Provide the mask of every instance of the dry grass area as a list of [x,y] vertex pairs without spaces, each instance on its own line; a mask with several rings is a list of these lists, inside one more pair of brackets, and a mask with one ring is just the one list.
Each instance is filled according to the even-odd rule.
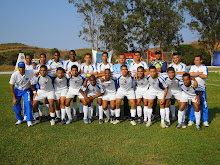
[[10,65],[0,65],[0,72],[7,71],[14,71],[15,67],[16,66]]

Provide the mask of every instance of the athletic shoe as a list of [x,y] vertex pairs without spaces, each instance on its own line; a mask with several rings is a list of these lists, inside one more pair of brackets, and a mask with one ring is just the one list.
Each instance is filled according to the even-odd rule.
[[55,120],[56,123],[61,121],[61,118],[56,117]]
[[117,119],[112,123],[115,124],[119,124],[120,122],[121,121]]
[[169,127],[170,127],[171,123],[170,122],[166,122],[166,126]]
[[164,123],[166,122],[161,122],[160,126],[163,128],[166,128],[168,126]]
[[26,122],[27,117],[28,116],[24,115],[23,121]]
[[184,121],[182,124],[182,128],[187,128],[187,125]]
[[50,120],[51,126],[55,125],[55,120],[53,119]]
[[137,123],[133,120],[129,122],[132,124],[130,125],[137,125]]
[[29,127],[33,126],[32,121],[27,121],[27,126]]
[[203,126],[208,127],[209,127],[209,125],[208,121],[204,121],[206,122],[203,122]]
[[19,120],[14,124],[19,125],[23,123],[23,121],[21,120]]
[[177,120],[177,117],[176,116],[172,116],[171,122],[172,121],[173,122]]
[[146,126],[146,127],[150,127],[152,124],[151,120],[148,120]]
[[104,123],[103,119],[99,119],[99,124],[103,124]]
[[61,122],[62,125],[65,125],[66,124],[66,120],[64,118]]
[[189,120],[188,125],[189,126],[191,126],[195,123],[193,121]]
[[142,122],[141,118],[140,120],[139,118],[136,123],[139,124],[143,123]]
[[84,123],[87,124],[89,123],[89,120],[88,119],[84,119]]
[[67,124],[68,124],[72,123],[72,119],[68,119],[66,123]]
[[111,116],[110,119],[110,123],[114,123],[115,119],[115,117]]
[[201,129],[200,125],[196,125],[196,129],[200,131]]
[[41,120],[34,120],[33,125],[33,126],[41,122],[39,121]]
[[110,120],[110,118],[106,118],[105,121],[105,123],[108,123]]
[[182,123],[179,123],[176,125],[176,129],[178,129],[182,128]]

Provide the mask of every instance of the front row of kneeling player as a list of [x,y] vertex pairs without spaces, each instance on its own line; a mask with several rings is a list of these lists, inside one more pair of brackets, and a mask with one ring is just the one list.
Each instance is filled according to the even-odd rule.
[[[106,116],[105,122],[111,121],[111,123],[116,124],[120,123],[120,106],[121,102],[125,96],[128,98],[131,108],[131,124],[134,125],[141,123],[142,111],[141,103],[143,100],[144,123],[147,127],[151,126],[152,107],[156,96],[159,100],[161,121],[161,127],[165,128],[170,126],[169,113],[170,115],[169,106],[169,102],[172,96],[177,100],[179,106],[178,117],[178,124],[175,128],[185,128],[186,126],[184,122],[185,118],[184,109],[188,101],[192,101],[195,111],[197,129],[200,130],[200,113],[199,108],[200,96],[202,92],[196,94],[196,90],[200,91],[204,91],[205,87],[198,84],[196,80],[187,73],[183,75],[183,80],[180,80],[175,77],[175,72],[172,67],[168,68],[166,76],[157,74],[155,66],[151,66],[149,69],[149,74],[146,78],[143,67],[138,67],[137,73],[134,77],[130,76],[126,65],[121,66],[121,77],[115,77],[115,75],[111,75],[110,69],[105,69],[105,76],[98,79],[93,75],[86,79],[87,74],[79,74],[77,66],[73,65],[69,74],[65,74],[64,68],[58,68],[56,72],[57,78],[52,78],[47,75],[47,67],[43,65],[40,68],[40,74],[35,76],[30,82],[29,84],[34,94],[33,99],[34,119],[35,117],[34,125],[40,122],[38,110],[38,104],[44,102],[46,98],[49,102],[51,121],[51,125],[55,125],[55,117],[61,118],[62,124],[68,124],[72,122],[72,115],[70,105],[71,100],[77,95],[83,104],[84,120],[83,118],[85,124],[92,122],[93,110],[91,106],[92,101],[96,98],[98,98],[99,110],[99,123],[103,125],[103,109]],[[137,108],[138,122],[135,122],[136,110],[136,104]],[[110,112],[107,110],[109,101],[110,103]],[[59,113],[59,107],[61,107],[61,116]],[[66,114],[69,119],[65,120]],[[36,83],[37,89],[33,87]],[[56,106],[54,106],[54,101],[55,99]],[[28,123],[30,127],[32,124]],[[55,113],[55,108],[56,110],[56,116]],[[134,83],[136,84],[134,88]]]

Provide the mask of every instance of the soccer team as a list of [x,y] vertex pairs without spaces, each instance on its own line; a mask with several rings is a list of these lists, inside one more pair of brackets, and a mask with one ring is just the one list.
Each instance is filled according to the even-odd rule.
[[[99,124],[110,122],[114,124],[120,123],[120,106],[123,99],[125,105],[127,98],[130,105],[130,114],[128,108],[124,108],[124,114],[129,114],[131,126],[143,123],[148,127],[152,125],[155,115],[157,100],[159,100],[161,123],[161,128],[166,128],[170,126],[172,121],[178,120],[177,128],[187,128],[185,120],[187,102],[189,103],[188,112],[188,126],[192,126],[195,121],[197,130],[201,130],[200,119],[202,116],[202,121],[204,126],[208,127],[208,109],[205,84],[208,76],[208,71],[207,67],[203,65],[201,56],[196,56],[194,61],[195,65],[191,66],[187,74],[186,65],[180,62],[180,55],[177,53],[173,53],[173,62],[168,66],[167,62],[161,58],[161,50],[155,52],[156,59],[152,61],[149,65],[141,59],[141,54],[138,50],[134,54],[134,61],[129,66],[126,62],[126,58],[124,54],[120,54],[118,58],[119,63],[114,65],[111,63],[107,62],[108,57],[108,53],[104,52],[102,55],[103,62],[96,65],[91,63],[92,57],[90,53],[85,54],[84,59],[85,63],[79,63],[76,59],[76,54],[74,50],[69,51],[69,60],[61,60],[59,51],[54,52],[53,59],[46,61],[46,54],[40,54],[40,64],[37,65],[32,63],[32,59],[30,55],[25,56],[26,63],[22,62],[18,62],[18,71],[13,73],[9,82],[13,100],[13,107],[17,120],[16,125],[22,124],[26,120],[28,127],[35,125],[41,122],[43,115],[43,105],[45,102],[45,111],[44,115],[46,120],[50,120],[50,124],[54,125],[58,122],[65,124],[69,124],[77,119],[77,108],[76,95],[80,99],[78,116],[82,117],[85,124],[91,123],[94,119],[93,114],[93,100],[97,97],[97,101],[95,118],[99,120]],[[179,108],[176,119],[175,105],[176,99]],[[23,98],[23,116],[22,113],[21,98]],[[73,101],[73,109],[70,108],[71,101]],[[170,109],[172,117],[170,121]],[[103,119],[104,113],[107,118]],[[200,113],[200,106],[203,113]],[[136,114],[138,118],[136,121]]]

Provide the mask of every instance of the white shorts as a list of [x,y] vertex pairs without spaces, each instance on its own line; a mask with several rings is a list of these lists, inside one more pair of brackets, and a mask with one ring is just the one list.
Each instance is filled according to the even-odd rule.
[[116,100],[116,93],[107,93],[109,94],[105,93],[104,94],[102,97],[102,101],[103,100],[109,101]]
[[166,99],[170,99],[170,98],[174,99],[174,98],[178,100],[180,100],[182,92],[179,90],[168,90],[168,92],[166,98]]
[[142,98],[147,99],[148,97],[148,90],[146,89],[136,88],[135,93],[136,99]]
[[182,94],[181,95],[180,102],[189,102],[187,101],[197,102],[196,97],[197,96],[192,96],[187,94],[183,91],[181,92]]
[[62,97],[66,97],[68,90],[69,89],[64,89],[56,91],[55,92],[55,100],[58,100]]
[[73,98],[77,95],[79,99],[85,98],[83,96],[79,91],[80,90],[76,90],[69,88],[69,89],[66,95],[66,98]]
[[48,101],[50,99],[54,99],[55,98],[55,94],[54,90],[48,91],[38,90],[37,92],[37,96],[33,99],[41,102],[44,102],[47,97]]
[[116,99],[123,99],[125,96],[129,99],[135,99],[135,93],[133,89],[128,91],[123,90],[122,88],[119,88],[116,93]]
[[[96,95],[94,94],[87,94],[87,97],[94,96]],[[102,99],[104,97],[102,96],[97,97]]]
[[157,97],[159,99],[163,99],[165,91],[157,91],[149,89],[148,91],[148,95],[147,99],[151,99],[151,100],[156,98]]

